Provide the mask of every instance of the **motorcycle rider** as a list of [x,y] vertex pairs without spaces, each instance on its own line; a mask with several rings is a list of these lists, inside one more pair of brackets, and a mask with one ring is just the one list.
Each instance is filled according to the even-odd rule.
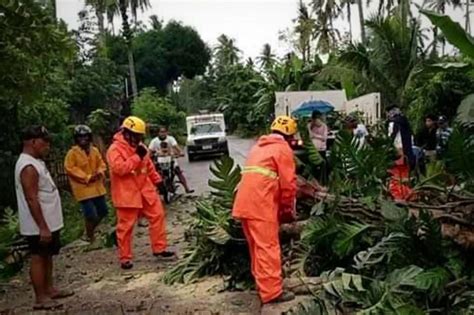
[[[174,137],[168,134],[168,129],[164,126],[159,127],[158,136],[153,139],[152,140],[149,145],[149,150],[153,152],[159,152],[161,148],[161,143],[165,141],[175,157],[184,156],[183,151],[178,144],[178,143]],[[179,166],[177,158],[174,158],[174,167],[175,165],[174,171],[180,182],[185,189],[186,193],[190,194],[194,192],[194,190],[189,188],[188,184],[183,172]]]

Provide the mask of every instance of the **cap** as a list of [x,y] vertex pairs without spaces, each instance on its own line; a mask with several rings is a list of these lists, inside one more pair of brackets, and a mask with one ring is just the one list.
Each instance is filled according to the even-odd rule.
[[35,139],[43,139],[49,142],[51,139],[51,137],[48,131],[44,126],[38,125],[34,125],[24,128],[22,134],[22,140],[25,141]]
[[439,123],[443,123],[447,122],[447,117],[443,115],[441,116],[439,116],[438,121]]

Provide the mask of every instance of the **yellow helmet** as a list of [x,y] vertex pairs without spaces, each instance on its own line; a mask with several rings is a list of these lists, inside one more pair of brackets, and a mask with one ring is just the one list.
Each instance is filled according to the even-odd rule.
[[273,122],[271,126],[271,130],[273,131],[277,131],[285,135],[289,136],[294,135],[297,131],[297,125],[296,121],[292,118],[288,116],[278,116]]
[[145,122],[141,119],[135,116],[130,116],[126,118],[125,118],[122,124],[122,128],[124,128],[132,132],[139,134],[145,134],[146,132],[146,126]]

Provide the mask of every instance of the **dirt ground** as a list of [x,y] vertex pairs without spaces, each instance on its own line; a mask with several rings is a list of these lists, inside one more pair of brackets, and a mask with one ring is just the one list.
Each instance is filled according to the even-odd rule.
[[[300,297],[295,301],[261,309],[259,300],[255,292],[223,292],[223,279],[217,277],[207,278],[193,284],[167,286],[161,280],[163,273],[173,265],[173,261],[159,260],[151,255],[151,250],[149,246],[148,232],[146,228],[137,227],[135,232],[134,247],[134,268],[130,271],[123,271],[119,268],[115,249],[109,248],[87,251],[77,243],[62,249],[55,262],[55,277],[58,287],[66,287],[74,290],[76,295],[63,300],[64,304],[62,309],[52,312],[32,312],[33,295],[28,276],[28,268],[5,284],[0,284],[0,314],[280,314],[294,306],[304,298]],[[184,249],[185,219],[194,208],[192,199],[180,199],[170,206],[167,215],[169,245],[179,253]]]

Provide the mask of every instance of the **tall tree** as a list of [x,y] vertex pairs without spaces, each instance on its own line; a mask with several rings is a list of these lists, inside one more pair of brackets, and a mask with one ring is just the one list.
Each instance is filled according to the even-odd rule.
[[235,44],[235,40],[226,36],[227,35],[223,34],[217,38],[218,43],[214,50],[216,61],[218,66],[224,66],[233,65],[239,62],[239,58],[240,50]]
[[118,6],[121,18],[122,18],[122,29],[123,35],[126,41],[129,66],[129,73],[132,89],[132,96],[134,97],[138,94],[138,90],[135,70],[135,66],[133,54],[132,49],[132,42],[133,34],[131,30],[130,24],[128,20],[128,12],[129,7],[136,22],[138,9],[143,10],[150,6],[149,0],[118,0]]
[[364,44],[366,41],[365,22],[364,15],[364,11],[363,4],[362,0],[357,0],[357,4],[359,12],[359,20],[361,32],[361,40]]
[[315,19],[312,17],[310,12],[304,2],[300,0],[298,7],[298,17],[294,20],[296,23],[295,32],[298,36],[297,43],[297,48],[301,53],[303,62],[305,63],[310,60],[311,56],[311,43],[313,38],[316,25]]
[[[452,6],[454,8],[458,8],[461,4],[461,0],[428,0],[428,8],[432,9],[439,13],[444,14],[445,14],[446,9],[448,6]],[[441,42],[442,46],[442,54],[444,55],[445,46],[445,42],[444,38],[438,36],[439,29],[435,26],[433,28],[433,44],[432,42],[433,48],[431,53],[433,57],[437,55],[438,42]]]
[[271,69],[276,62],[276,58],[274,53],[273,55],[272,49],[270,44],[266,43],[263,47],[261,54],[258,58],[258,62],[262,68],[266,70]]
[[341,14],[344,3],[340,3],[334,0],[313,0],[311,4],[316,17],[315,18],[315,24],[313,27],[313,37],[316,41],[316,47],[319,52],[324,53],[330,52],[335,46],[340,37],[339,31],[334,26],[333,21]]

